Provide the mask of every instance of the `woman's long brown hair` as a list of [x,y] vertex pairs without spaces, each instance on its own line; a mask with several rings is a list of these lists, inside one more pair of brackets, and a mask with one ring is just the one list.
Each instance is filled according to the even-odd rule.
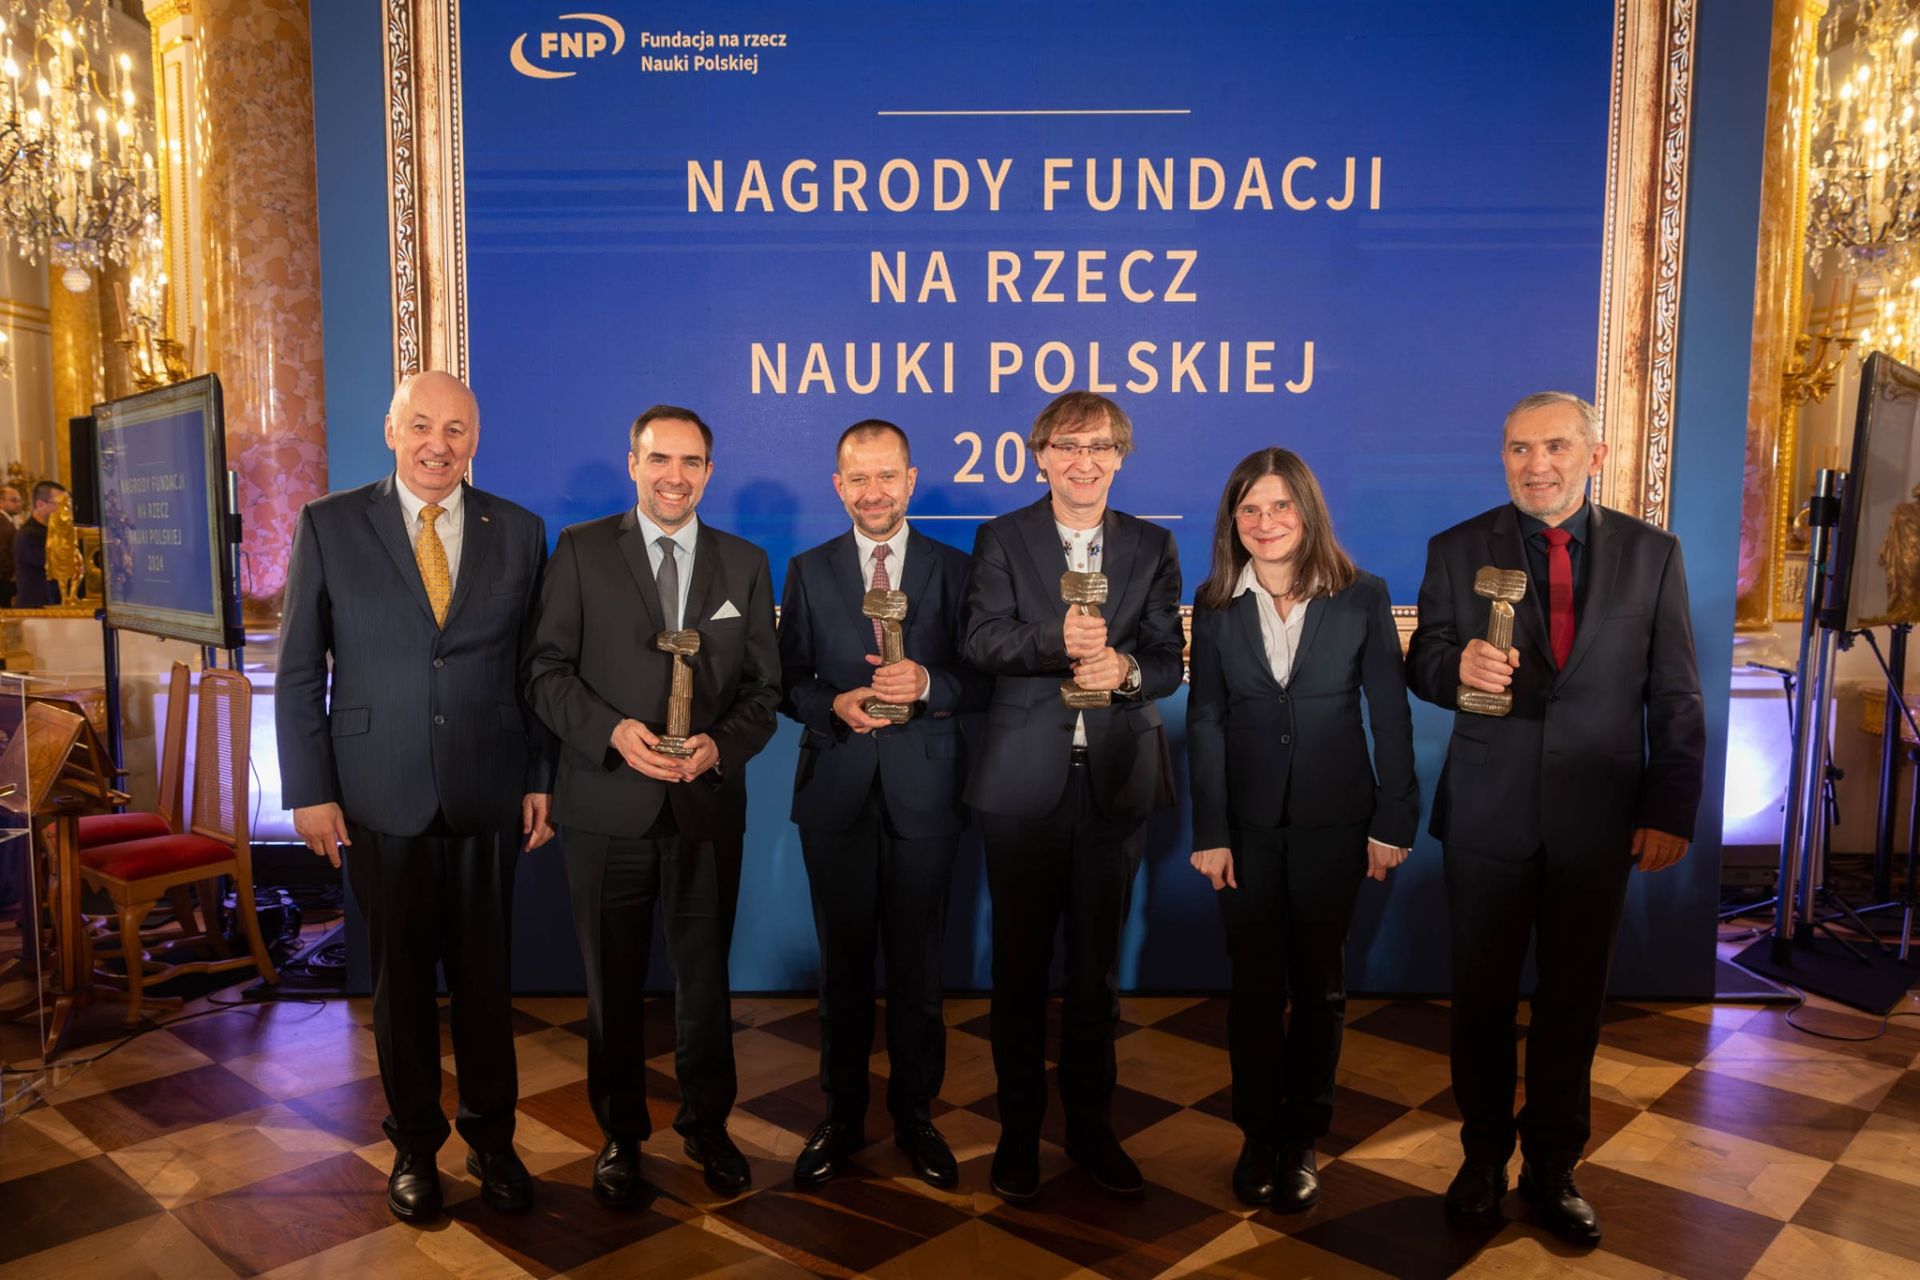
[[1286,484],[1301,519],[1300,543],[1294,557],[1296,596],[1303,598],[1335,594],[1354,582],[1356,567],[1337,542],[1322,490],[1308,465],[1295,452],[1274,446],[1255,451],[1237,464],[1226,483],[1216,515],[1210,575],[1195,592],[1195,607],[1219,610],[1229,605],[1238,576],[1250,557],[1237,534],[1236,510],[1255,483],[1265,476],[1277,476]]

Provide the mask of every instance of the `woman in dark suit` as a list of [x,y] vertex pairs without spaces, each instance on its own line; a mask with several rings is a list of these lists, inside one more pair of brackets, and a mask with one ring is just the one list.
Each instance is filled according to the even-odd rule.
[[[1188,727],[1195,849],[1190,862],[1219,892],[1233,972],[1229,1017],[1234,1119],[1246,1136],[1232,1184],[1242,1201],[1304,1210],[1320,1195],[1313,1144],[1328,1131],[1345,1006],[1344,948],[1358,886],[1364,876],[1381,880],[1406,857],[1415,835],[1419,802],[1400,649],[1384,581],[1357,569],[1337,543],[1320,487],[1306,464],[1289,450],[1267,447],[1241,461],[1229,478],[1216,515],[1211,573],[1195,595]],[[1361,711],[1363,694],[1374,743],[1371,763]]]

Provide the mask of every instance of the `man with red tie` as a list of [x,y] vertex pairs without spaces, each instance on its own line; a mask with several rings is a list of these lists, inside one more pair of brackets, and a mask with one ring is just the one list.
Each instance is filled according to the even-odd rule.
[[[1443,843],[1451,929],[1453,1093],[1462,1115],[1464,1163],[1445,1196],[1448,1216],[1464,1226],[1498,1224],[1516,1137],[1524,1159],[1519,1188],[1546,1227],[1577,1245],[1599,1242],[1598,1217],[1574,1186],[1572,1173],[1589,1136],[1590,1078],[1607,978],[1630,870],[1659,871],[1681,860],[1690,842],[1703,783],[1705,733],[1682,558],[1674,535],[1587,500],[1587,485],[1607,456],[1594,406],[1567,392],[1541,392],[1522,399],[1506,416],[1503,451],[1510,501],[1432,538],[1408,661],[1408,686],[1418,697],[1457,712],[1429,828]],[[1528,593],[1515,607],[1513,647],[1503,653],[1484,640],[1490,601],[1475,594],[1475,576],[1483,566],[1526,572]],[[1515,1117],[1517,995],[1530,939],[1538,950],[1527,1042],[1526,1105]],[[1490,717],[1457,708],[1460,687],[1513,694],[1510,714]]]

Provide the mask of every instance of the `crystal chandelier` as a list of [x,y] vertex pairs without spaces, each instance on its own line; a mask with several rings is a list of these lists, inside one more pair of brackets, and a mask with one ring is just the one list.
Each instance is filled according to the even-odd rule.
[[1920,273],[1920,119],[1916,115],[1920,78],[1916,78],[1916,19],[1912,0],[1859,0],[1853,7],[1838,6],[1823,25],[1822,50],[1812,113],[1812,162],[1808,194],[1808,251],[1816,269],[1832,254],[1841,269],[1890,286]]
[[0,239],[11,237],[20,255],[35,263],[44,252],[62,272],[66,288],[83,293],[104,262],[123,263],[157,232],[160,219],[154,158],[142,149],[129,57],[109,55],[110,26],[104,0],[78,17],[67,0],[47,0],[35,15],[23,18],[18,0],[9,0],[7,15],[0,19]]

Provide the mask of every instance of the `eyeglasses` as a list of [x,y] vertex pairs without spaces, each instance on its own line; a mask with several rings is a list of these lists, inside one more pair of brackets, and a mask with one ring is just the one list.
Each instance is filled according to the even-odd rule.
[[1264,517],[1279,521],[1292,510],[1292,503],[1288,501],[1277,501],[1264,508],[1251,504],[1242,505],[1235,512],[1235,519],[1242,524],[1256,525],[1262,522]]
[[1097,461],[1105,461],[1118,453],[1118,446],[1112,441],[1102,440],[1083,444],[1066,441],[1051,441],[1046,447],[1069,461],[1086,455]]

